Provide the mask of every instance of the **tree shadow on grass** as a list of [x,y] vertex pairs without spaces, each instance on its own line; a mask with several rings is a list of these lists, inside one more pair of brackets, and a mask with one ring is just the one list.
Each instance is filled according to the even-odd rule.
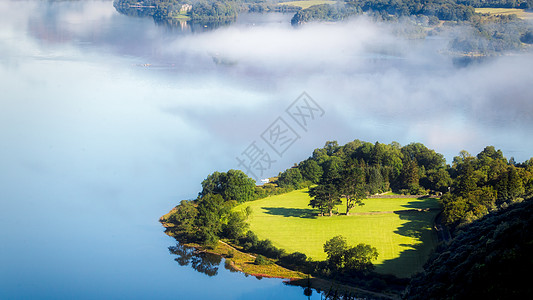
[[437,214],[437,211],[407,211],[405,212],[394,212],[399,216],[401,220],[407,220],[407,222],[403,224],[394,231],[394,233],[404,236],[418,239],[422,238],[424,233],[427,233],[431,231],[433,226],[434,220]]
[[437,209],[429,211],[418,211],[394,212],[399,216],[401,220],[407,221],[395,230],[394,233],[399,235],[416,239],[418,241],[413,244],[400,244],[404,249],[397,258],[387,260],[383,261],[381,268],[402,277],[408,277],[417,272],[422,271],[422,267],[431,253],[437,245],[437,234],[433,227],[435,218],[438,213]]
[[434,198],[426,197],[421,197],[416,199],[421,200],[426,200],[424,201],[411,201],[402,206],[406,208],[407,209],[427,209],[425,208],[435,209],[440,208],[440,206],[438,202],[439,201]]
[[261,207],[265,212],[266,214],[283,216],[284,217],[289,217],[308,218],[312,219],[317,218],[318,211],[311,209],[290,208],[280,207]]

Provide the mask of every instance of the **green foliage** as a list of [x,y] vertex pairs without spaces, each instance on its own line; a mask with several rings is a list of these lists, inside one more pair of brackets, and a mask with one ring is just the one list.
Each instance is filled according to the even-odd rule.
[[478,219],[501,206],[513,202],[530,195],[530,183],[533,176],[527,163],[519,164],[510,164],[500,150],[495,150],[494,146],[488,146],[475,157],[465,151],[461,151],[459,156],[455,157],[450,171],[453,182],[451,193],[445,194],[441,199],[443,206],[443,215],[445,223],[452,226],[463,225]]
[[478,8],[482,7],[505,8],[527,8],[527,3],[532,0],[461,0],[456,2],[466,5],[467,5]]
[[303,178],[299,168],[291,168],[284,171],[286,172],[281,173],[278,179],[278,185],[282,188],[294,189],[298,189],[302,188]]
[[256,234],[252,231],[248,231],[245,236],[239,239],[238,242],[243,248],[243,250],[263,255],[274,259],[278,259],[286,254],[285,253],[284,250],[276,248],[269,239],[259,240]]
[[245,232],[249,226],[247,222],[246,223],[247,216],[245,213],[239,212],[229,212],[227,219],[227,223],[223,225],[223,236],[230,239],[236,240],[243,236]]
[[498,201],[512,201],[524,195],[525,191],[522,180],[522,177],[519,173],[518,169],[514,165],[509,165],[506,171],[501,174],[496,184],[496,188],[498,192]]
[[324,245],[324,251],[327,255],[327,260],[329,264],[333,267],[340,270],[343,266],[343,259],[344,253],[347,247],[347,243],[344,237],[339,235],[334,237],[327,241]]
[[349,159],[346,164],[344,169],[341,171],[339,183],[338,187],[342,195],[346,200],[346,214],[348,215],[350,210],[356,205],[360,206],[365,204],[361,201],[366,199],[366,189],[365,176],[363,168],[353,160]]
[[238,14],[238,6],[236,2],[230,1],[201,1],[193,4],[191,12],[191,19],[199,21],[218,21],[230,19],[235,19]]
[[319,184],[318,186],[310,188],[309,194],[312,198],[310,201],[309,206],[318,209],[323,214],[329,214],[329,216],[333,216],[333,210],[337,205],[341,204],[341,196],[337,187],[335,184],[330,182],[331,183],[327,183]]
[[250,251],[256,247],[259,241],[259,240],[256,234],[250,230],[246,232],[246,235],[238,242],[244,247],[242,248],[246,251]]
[[419,143],[412,143],[402,148],[396,141],[388,145],[377,142],[373,144],[356,140],[340,147],[336,142],[327,142],[324,148],[314,150],[313,155],[301,166],[310,165],[314,161],[322,170],[322,177],[317,181],[317,186],[310,189],[310,194],[314,197],[310,202],[310,206],[317,208],[324,214],[332,214],[333,210],[341,197],[346,198],[347,212],[357,205],[362,205],[364,200],[370,195],[389,191],[391,187],[407,194],[426,194],[428,189],[437,191],[446,192],[453,182],[451,177],[446,168],[445,161],[442,155]]
[[254,263],[254,264],[259,265],[269,265],[274,263],[270,260],[266,258],[262,255],[257,255],[255,260]]
[[196,220],[196,223],[199,228],[199,234],[201,242],[209,246],[215,245],[218,241],[218,236],[222,231],[223,225],[221,221],[223,216],[229,212],[229,208],[225,207],[223,198],[219,195],[208,194],[198,200],[198,216]]
[[168,217],[167,222],[174,224],[174,226],[168,230],[173,231],[175,236],[179,236],[187,240],[192,240],[209,247],[214,247],[220,238],[226,238],[236,240],[243,236],[248,227],[246,220],[251,213],[251,207],[241,212],[231,211],[231,208],[235,206],[236,200],[225,201],[220,194],[207,194],[195,200],[196,204],[191,201],[183,201],[178,205],[173,213]]
[[293,252],[280,258],[279,262],[285,266],[289,266],[294,269],[300,270],[305,269],[302,267],[305,267],[307,263],[308,262],[307,257],[304,253],[298,252]]
[[427,187],[432,190],[437,191],[444,193],[448,191],[448,188],[452,186],[453,181],[448,171],[444,168],[437,169],[431,169],[426,172],[426,178],[423,179],[421,184]]
[[255,197],[255,181],[249,177],[243,172],[240,170],[230,170],[227,172],[215,172],[208,176],[202,183],[202,190],[199,194],[199,198],[209,194],[221,195],[225,201],[234,200],[241,203],[247,201],[253,200]]
[[235,250],[231,249],[229,249],[225,255],[226,258],[233,258],[235,255]]
[[350,271],[371,271],[374,267],[371,261],[377,259],[378,255],[377,249],[368,245],[361,243],[353,247],[348,246],[345,238],[339,235],[332,238],[324,244],[324,251],[327,255],[327,261],[330,267],[335,270]]
[[342,158],[338,156],[329,156],[323,163],[322,165],[323,173],[321,178],[319,182],[332,182],[339,179],[344,166],[344,162]]
[[429,149],[424,145],[420,143],[412,143],[401,148],[401,152],[405,155],[404,156],[407,160],[416,161],[419,168],[424,167],[425,170],[436,169],[440,168],[445,166],[445,160],[442,154],[437,153],[433,150]]
[[414,186],[418,186],[419,184],[420,175],[419,172],[419,168],[415,160],[411,159],[405,159],[405,160],[403,164],[403,169],[401,175],[401,186],[408,189],[412,188]]
[[319,182],[320,178],[322,177],[323,171],[319,164],[318,164],[316,160],[310,159],[303,161],[299,166],[300,171],[302,176],[304,180],[307,180],[315,184]]
[[348,270],[365,271],[369,271],[375,269],[371,261],[378,258],[378,252],[376,248],[366,244],[361,243],[353,247],[346,249],[344,256],[344,268]]
[[254,199],[254,195],[255,181],[249,177],[243,172],[240,170],[229,170],[226,174],[226,184],[224,194],[226,200],[232,199],[242,203],[242,202],[249,201]]
[[459,1],[450,0],[434,1],[423,1],[417,0],[399,1],[377,0],[349,0],[345,2],[351,6],[359,7],[363,12],[375,12],[386,17],[389,15],[397,16],[420,15],[424,15],[430,17],[436,17],[441,20],[460,21],[470,20],[473,16],[475,12],[473,7],[464,5],[458,3]]
[[297,25],[317,20],[326,21],[335,21],[342,20],[352,15],[356,14],[361,11],[353,6],[347,6],[324,4],[315,5],[305,9],[299,11],[295,14],[291,20],[291,25]]
[[[254,187],[254,198],[257,199],[261,199],[269,196],[282,194],[288,192],[293,189],[291,188],[283,188],[279,187],[276,181],[266,183],[262,185]],[[305,185],[305,181],[301,184]]]
[[312,198],[309,205],[322,213],[331,215],[342,198],[346,198],[347,212],[356,205],[361,205],[368,195],[386,191],[391,187],[404,194],[426,194],[428,190],[445,193],[441,201],[443,208],[444,223],[453,227],[466,224],[481,217],[505,203],[517,201],[533,193],[533,160],[520,164],[508,162],[501,151],[489,145],[475,157],[463,150],[454,158],[452,167],[446,166],[443,156],[419,143],[413,143],[403,147],[396,143],[388,145],[377,143],[373,144],[357,140],[342,146],[330,141],[323,148],[314,150],[313,156],[306,160],[306,165],[313,161],[322,169],[322,176],[315,187],[310,188],[309,194]]
[[171,215],[168,221],[176,225],[176,230],[184,233],[188,235],[191,235],[195,233],[196,229],[195,219],[198,214],[198,211],[191,201],[182,200],[178,206],[176,207],[176,211]]

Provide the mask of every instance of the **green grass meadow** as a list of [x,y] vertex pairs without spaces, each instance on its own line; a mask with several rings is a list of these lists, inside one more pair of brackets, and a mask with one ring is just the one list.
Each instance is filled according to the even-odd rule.
[[517,17],[522,19],[531,20],[533,19],[533,12],[522,9],[510,8],[475,8],[475,12],[478,13],[494,15],[508,15],[513,14],[517,15]]
[[[308,206],[309,198],[306,189],[245,203],[235,208],[237,211],[249,206],[254,210],[249,220],[251,229],[262,239],[270,239],[274,245],[285,250],[290,253],[296,251],[304,253],[315,260],[324,260],[323,244],[329,239],[337,235],[342,235],[346,237],[349,244],[365,243],[376,247],[379,253],[378,260],[374,262],[379,273],[390,273],[400,277],[407,277],[420,270],[432,249],[436,246],[437,238],[432,229],[434,219],[438,210],[424,211],[396,212],[402,210],[439,207],[437,200],[430,198],[374,198],[365,200],[365,205],[353,208],[350,213],[363,213],[349,216],[343,215],[318,217],[316,211]],[[345,204],[338,206],[338,213],[345,213]]]

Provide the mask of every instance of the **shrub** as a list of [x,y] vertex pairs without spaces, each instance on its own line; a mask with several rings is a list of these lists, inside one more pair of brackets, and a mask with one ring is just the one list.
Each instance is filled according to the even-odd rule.
[[264,255],[257,255],[255,260],[254,263],[254,264],[259,265],[268,265],[272,264],[272,261],[271,261],[263,256]]
[[228,251],[226,255],[226,258],[233,258],[234,256],[234,251],[235,250],[232,249],[228,250]]

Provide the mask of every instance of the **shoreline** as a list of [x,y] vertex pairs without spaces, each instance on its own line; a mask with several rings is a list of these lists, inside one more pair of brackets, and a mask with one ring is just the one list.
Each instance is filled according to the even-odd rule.
[[[333,292],[342,293],[370,299],[400,299],[400,296],[396,294],[386,294],[372,291],[341,283],[334,280],[319,278],[321,277],[314,277],[309,274],[288,269],[279,265],[271,259],[272,264],[266,265],[255,265],[254,263],[256,256],[250,253],[244,252],[229,244],[219,239],[217,246],[212,249],[208,249],[196,243],[185,243],[181,242],[173,235],[166,232],[167,235],[175,238],[177,242],[184,246],[194,248],[197,253],[206,253],[219,256],[224,259],[226,268],[230,268],[247,276],[253,276],[259,279],[266,278],[283,279],[283,283],[292,286],[298,286],[304,289],[312,289],[319,293],[322,292],[326,293]],[[170,223],[161,222],[166,229],[174,227]]]

